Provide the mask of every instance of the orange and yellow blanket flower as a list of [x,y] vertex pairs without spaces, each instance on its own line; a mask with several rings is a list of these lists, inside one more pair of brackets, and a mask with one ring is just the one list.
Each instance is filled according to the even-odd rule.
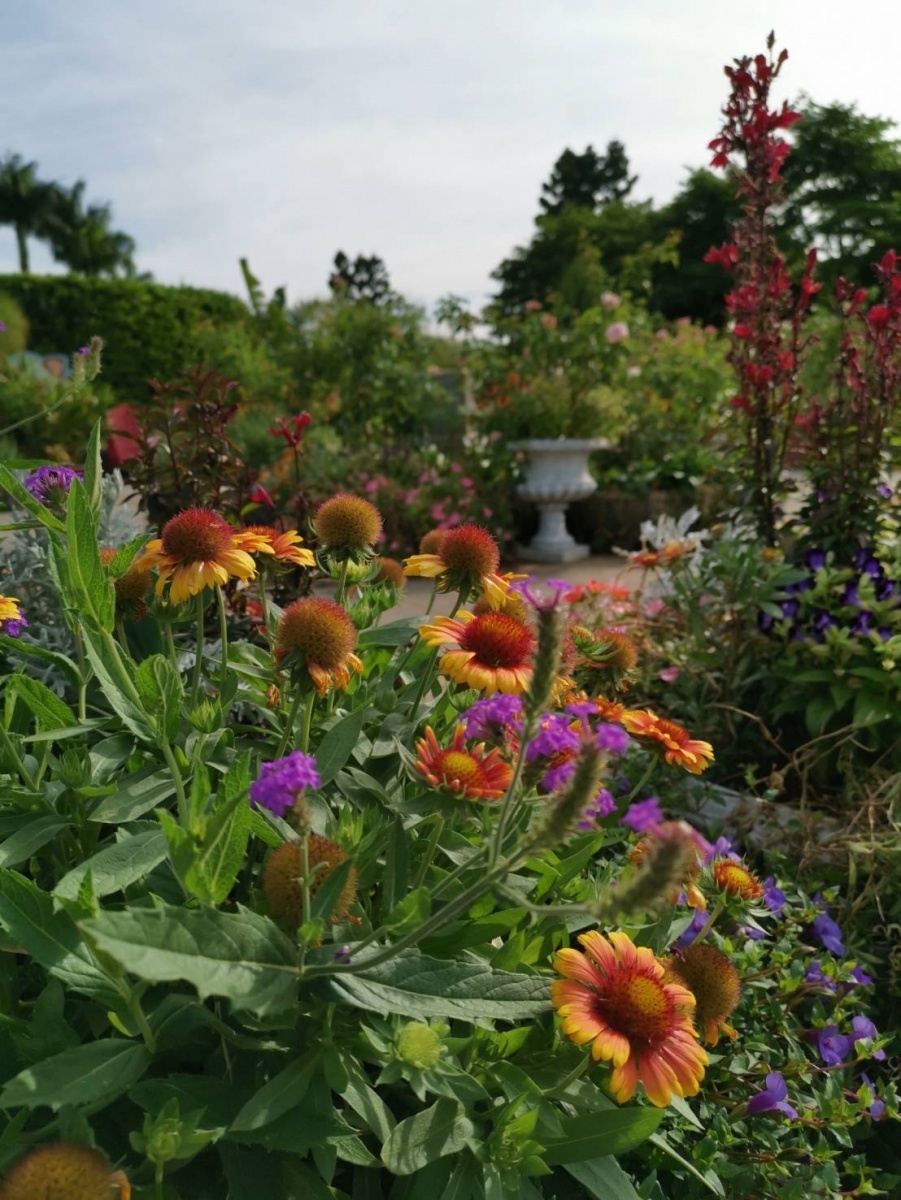
[[316,561],[313,552],[302,545],[303,540],[297,530],[292,529],[280,531],[272,527],[261,525],[254,525],[243,528],[237,535],[239,540],[248,535],[260,540],[252,547],[252,552],[273,556],[277,561],[288,562],[301,567],[313,567]]
[[486,580],[499,581],[500,552],[496,541],[485,529],[473,523],[467,523],[443,533],[434,553],[422,553],[405,558],[405,574],[435,579],[440,590],[471,593],[485,586]]
[[274,656],[279,667],[286,666],[309,676],[321,696],[331,688],[346,689],[350,683],[351,671],[361,674],[364,666],[355,653],[357,634],[354,624],[343,608],[335,602],[320,597],[305,597],[294,602],[286,608],[277,628]]
[[650,710],[626,710],[620,718],[622,725],[646,748],[660,755],[670,766],[680,766],[694,775],[702,773],[714,759],[714,750],[708,742],[691,738],[688,732],[679,724],[658,716]]
[[595,930],[578,937],[585,953],[568,947],[556,952],[554,967],[562,977],[551,984],[552,1004],[562,1020],[562,1033],[578,1045],[590,1044],[593,1060],[612,1063],[610,1091],[619,1104],[629,1101],[641,1083],[650,1102],[659,1108],[668,1105],[674,1095],[681,1098],[697,1094],[708,1060],[693,1024],[695,997],[680,983],[666,982],[664,967],[647,947],[638,947],[621,931],[605,936]]
[[504,795],[513,777],[513,768],[502,756],[497,747],[487,751],[483,742],[466,748],[465,726],[461,724],[456,727],[452,742],[445,748],[441,747],[431,727],[426,727],[424,737],[417,742],[417,756],[414,767],[432,787],[441,788],[469,800],[495,800]]
[[175,605],[199,594],[207,587],[224,586],[232,577],[244,580],[252,579],[257,569],[249,551],[259,550],[265,543],[259,536],[237,530],[211,509],[193,508],[178,514],[163,526],[160,538],[148,542],[136,564],[141,570],[158,569],[155,595],[162,595],[168,583],[168,600]]
[[456,682],[489,694],[500,692],[511,694],[521,693],[529,687],[532,677],[532,662],[536,647],[535,635],[527,624],[502,612],[489,611],[477,616],[463,610],[455,617],[436,616],[431,623],[420,626],[419,632],[426,644],[433,647],[451,646],[441,657],[439,667],[444,674]]

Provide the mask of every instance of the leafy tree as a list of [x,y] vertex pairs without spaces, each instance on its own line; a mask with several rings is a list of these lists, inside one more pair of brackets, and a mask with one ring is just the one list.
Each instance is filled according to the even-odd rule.
[[385,303],[392,294],[391,284],[386,265],[380,257],[359,255],[352,261],[340,250],[335,257],[333,265],[334,269],[329,281],[329,285],[333,292],[341,292],[349,301],[367,300],[376,305]]
[[55,259],[66,264],[72,272],[89,276],[115,276],[121,273],[126,277],[133,277],[135,273],[133,258],[135,241],[127,235],[111,228],[112,213],[109,204],[84,206],[85,181],[79,181],[70,189],[57,189],[56,201],[48,217],[47,234]]
[[567,148],[556,162],[549,179],[543,186],[539,204],[546,215],[558,215],[568,208],[576,207],[594,210],[600,205],[624,200],[630,193],[638,177],[629,175],[629,164],[625,148],[621,142],[614,140],[607,144],[606,155],[599,155],[590,144],[581,155]]
[[794,145],[784,170],[788,201],[780,224],[787,252],[793,242],[797,258],[813,245],[819,252],[818,276],[833,284],[840,274],[869,286],[873,281],[871,266],[890,248],[901,248],[901,142],[891,134],[896,127],[892,120],[860,114],[855,105],[835,103],[823,107],[805,99],[800,122],[794,128]]
[[55,209],[60,194],[55,185],[43,183],[37,177],[37,163],[25,162],[20,155],[9,153],[0,164],[0,224],[13,226],[17,243],[20,271],[27,274],[30,268],[28,236],[47,237],[47,224]]

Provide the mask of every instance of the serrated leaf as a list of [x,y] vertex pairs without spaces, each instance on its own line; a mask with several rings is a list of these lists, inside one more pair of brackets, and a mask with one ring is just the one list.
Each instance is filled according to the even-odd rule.
[[346,716],[326,732],[315,752],[318,770],[323,785],[331,782],[349,759],[360,738],[366,714],[366,709],[358,709]]
[[459,1103],[442,1097],[430,1107],[399,1123],[391,1132],[382,1147],[381,1159],[391,1173],[402,1176],[412,1174],[440,1158],[462,1151],[476,1132],[476,1128]]
[[169,769],[158,769],[151,764],[130,775],[123,777],[115,794],[105,797],[91,812],[88,819],[93,822],[120,824],[132,821],[165,801],[175,794],[175,787]]
[[15,867],[26,861],[38,850],[54,838],[59,831],[71,823],[67,820],[54,815],[37,818],[27,817],[27,824],[0,843],[0,868]]
[[135,976],[153,982],[184,980],[196,988],[201,999],[214,994],[230,999],[235,1007],[261,1014],[280,1013],[294,1004],[297,982],[295,946],[270,920],[248,910],[228,914],[211,909],[185,909],[160,903],[154,908],[105,913],[81,926],[102,950]]
[[7,1083],[0,1094],[0,1108],[35,1107],[46,1106],[56,1111],[67,1105],[80,1107],[115,1098],[137,1081],[151,1063],[152,1057],[143,1045],[121,1039],[106,1039],[85,1044],[62,1052],[22,1071]]
[[84,610],[101,630],[112,632],[115,621],[115,594],[112,581],[108,578],[101,561],[97,539],[96,524],[82,483],[76,478],[69,489],[66,507],[66,529],[69,546],[68,564],[70,581]]
[[179,731],[181,720],[181,704],[184,694],[182,679],[166,656],[154,653],[140,663],[135,674],[135,683],[145,710],[155,715],[158,724],[163,730],[168,741],[174,741]]
[[89,509],[95,522],[99,520],[101,510],[102,494],[101,433],[104,419],[100,418],[94,424],[88,439],[85,452],[84,483],[84,490]]
[[496,971],[483,964],[446,961],[410,952],[356,974],[336,974],[328,980],[332,999],[371,1011],[418,1018],[445,1017],[473,1021],[483,1018],[514,1020],[538,1016],[548,1012],[550,1005],[549,982],[541,976]]
[[18,697],[33,714],[40,729],[54,731],[77,725],[77,718],[69,706],[47,687],[39,681],[23,674],[16,674],[9,677],[6,682],[6,711],[9,718],[14,700]]
[[69,988],[100,1001],[107,1007],[113,1007],[121,1000],[118,991],[91,951],[84,943],[73,921],[65,911],[54,910],[52,897],[23,876],[11,871],[3,871],[0,875],[0,922],[15,942],[51,974]]
[[54,888],[54,893],[64,899],[75,900],[85,876],[91,871],[94,895],[100,897],[125,889],[146,876],[166,857],[166,842],[162,831],[153,830],[126,837],[117,843],[106,847],[68,872]]

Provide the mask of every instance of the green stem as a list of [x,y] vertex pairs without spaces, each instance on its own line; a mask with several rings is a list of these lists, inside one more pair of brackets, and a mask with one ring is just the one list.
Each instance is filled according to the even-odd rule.
[[282,757],[292,736],[297,715],[303,695],[301,689],[297,688],[294,695],[291,706],[287,716],[285,725],[274,756],[277,759]]
[[629,805],[644,788],[654,771],[657,765],[657,759],[652,756],[649,761],[648,765],[637,783],[625,800],[625,804]]
[[16,770],[26,787],[30,790],[36,792],[38,791],[38,784],[30,774],[2,722],[0,722],[0,744],[15,766]]
[[311,896],[309,862],[309,834],[305,831],[302,837],[300,846],[301,858],[301,881],[303,922],[305,923],[311,920]]
[[590,1058],[587,1054],[576,1067],[559,1083],[550,1088],[544,1090],[543,1095],[549,1099],[563,1095],[570,1084],[578,1080],[585,1072],[590,1062]]
[[223,588],[217,586],[216,590],[218,607],[221,648],[221,658],[219,682],[220,695],[224,692],[227,679],[228,667],[228,637],[227,618]]
[[722,912],[725,906],[724,900],[719,900],[716,905],[713,911],[709,916],[705,924],[697,936],[692,944],[697,945],[701,943],[712,929],[716,921]]
[[197,706],[199,699],[202,674],[202,665],[204,642],[204,619],[205,605],[202,592],[197,595],[195,606],[195,610],[197,622],[197,638],[192,683],[190,706],[192,710]]
[[432,863],[439,839],[444,827],[444,820],[440,814],[435,817],[434,824],[424,857],[419,867],[411,890],[415,891],[423,885],[428,870]]
[[344,607],[347,590],[347,578],[349,566],[349,560],[345,559],[342,564],[336,597],[336,602]]
[[310,737],[312,718],[317,693],[311,688],[304,709],[300,743],[300,748],[305,754],[308,753]]
[[489,861],[492,865],[496,863],[501,853],[508,824],[516,804],[518,790],[525,763],[526,750],[533,734],[537,715],[527,712],[524,726],[520,734],[519,748],[512,778],[504,799],[499,816]]
[[188,829],[188,807],[182,774],[171,747],[167,739],[163,737],[160,741],[160,747],[165,758],[172,777],[176,792],[179,821],[183,828]]
[[164,636],[169,657],[171,663],[176,672],[179,673],[178,668],[178,657],[171,623],[167,621],[162,622],[164,630]]
[[418,715],[418,711],[426,693],[433,682],[434,671],[438,658],[438,648],[433,648],[429,657],[424,667],[421,682],[410,713],[410,723],[415,725]]
[[264,572],[261,569],[258,579],[258,586],[263,618],[263,625],[267,641],[271,650],[274,644],[275,633],[270,615],[269,601]]
[[78,699],[78,713],[80,721],[84,721],[86,717],[86,695],[87,685],[85,677],[85,659],[83,643],[80,631],[76,625],[73,629],[79,672]]

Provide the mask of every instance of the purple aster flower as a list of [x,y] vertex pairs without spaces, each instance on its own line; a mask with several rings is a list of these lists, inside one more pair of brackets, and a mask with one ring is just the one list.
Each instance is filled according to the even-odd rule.
[[633,802],[620,819],[620,823],[625,825],[637,833],[643,833],[651,831],[664,820],[659,800],[655,795],[644,800]]
[[621,726],[603,722],[598,724],[595,733],[595,739],[599,749],[614,754],[624,754],[629,747],[629,735]]
[[75,478],[83,481],[83,472],[69,466],[42,466],[28,476],[25,480],[24,486],[34,498],[46,505],[63,504]]
[[766,1075],[766,1085],[765,1089],[751,1097],[747,1103],[747,1115],[752,1116],[772,1111],[779,1111],[793,1120],[798,1119],[798,1111],[787,1102],[787,1086],[781,1073],[773,1072]]
[[281,816],[294,805],[299,795],[306,789],[319,787],[321,783],[314,758],[297,750],[288,756],[261,764],[259,778],[251,785],[249,795],[252,803],[266,808],[277,816]]
[[871,977],[856,964],[850,971],[850,977],[856,984],[864,986],[871,984],[873,982]]
[[[885,1103],[876,1096],[876,1090],[874,1085],[865,1072],[861,1074],[861,1081],[863,1086],[866,1087],[874,1098],[872,1102],[866,1110],[872,1118],[879,1120],[883,1115],[885,1108]],[[858,1100],[863,1099],[858,1092]]]
[[591,802],[583,809],[577,828],[582,832],[590,831],[598,820],[615,811],[616,805],[612,796],[605,788],[601,788]]
[[709,865],[714,859],[726,857],[738,861],[740,857],[736,852],[736,845],[728,836],[720,835],[713,843],[709,843],[703,854],[703,865]]
[[827,992],[834,993],[837,991],[837,983],[823,973],[820,960],[816,959],[811,962],[805,974],[805,981],[810,984],[818,987]]
[[704,930],[712,916],[703,909],[694,909],[690,923],[674,943],[674,949],[683,949],[691,945]]
[[786,906],[786,898],[783,891],[776,885],[773,877],[769,877],[763,881],[764,901],[767,906],[774,915],[781,916]]
[[838,1066],[844,1063],[850,1052],[852,1043],[850,1038],[839,1033],[837,1025],[830,1025],[816,1031],[813,1036],[820,1056],[827,1066]]
[[578,750],[581,740],[579,730],[572,728],[570,719],[564,714],[549,714],[542,719],[538,734],[529,743],[526,750],[526,758],[530,763],[541,757],[549,757],[562,752]]
[[[863,1039],[875,1040],[879,1035],[872,1021],[865,1016],[859,1015],[852,1018],[852,1026],[855,1046]],[[880,1049],[873,1052],[872,1057],[878,1061],[882,1061],[886,1058],[884,1050]]]
[[9,618],[0,622],[0,633],[11,638],[18,638],[23,630],[28,627],[29,623],[26,618],[21,616],[17,618]]
[[518,733],[522,727],[522,701],[519,696],[499,693],[476,701],[462,716],[467,739],[479,739],[495,741],[503,741],[508,730]]
[[811,927],[813,932],[827,950],[839,957],[844,957],[846,951],[842,939],[841,931],[837,923],[823,910],[814,920]]

